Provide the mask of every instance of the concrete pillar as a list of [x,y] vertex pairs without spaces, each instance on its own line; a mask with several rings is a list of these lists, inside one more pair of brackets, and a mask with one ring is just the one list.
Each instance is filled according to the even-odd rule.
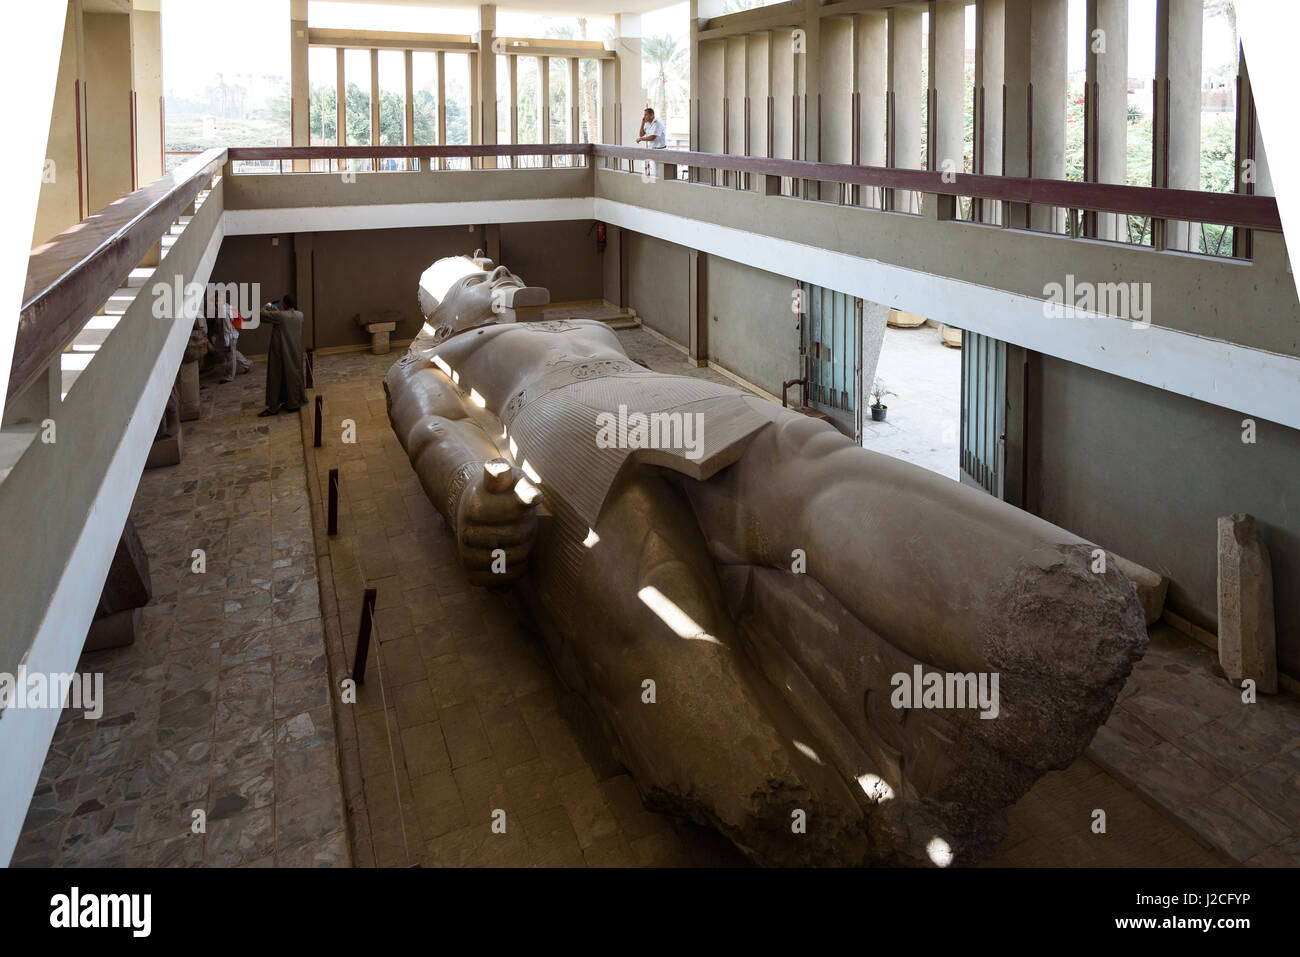
[[314,234],[310,232],[297,232],[292,235],[292,239],[296,300],[297,307],[308,318],[302,331],[303,349],[312,349],[316,348],[314,318],[316,314],[316,305],[313,300],[314,282],[314,262],[313,258]]
[[699,142],[701,105],[704,95],[704,82],[702,77],[703,47],[698,35],[709,19],[721,15],[723,8],[723,0],[688,0],[690,100],[689,104],[690,118],[690,145],[692,150],[702,150]]
[[[346,145],[346,92],[344,48],[340,47],[336,49],[336,145],[341,146]],[[439,110],[442,111],[442,101],[440,92],[438,103]],[[346,168],[347,161],[339,161],[340,168]],[[438,75],[441,77],[441,68]],[[443,142],[440,136],[439,143]]]
[[771,50],[772,36],[770,32],[765,31],[747,35],[747,46],[749,117],[749,153],[756,156],[770,156],[771,147],[769,118],[771,107]]
[[[744,36],[728,38],[724,43],[724,152],[734,155],[746,155],[746,107],[748,88],[747,42]],[[732,182],[737,178],[736,173],[726,178]]]
[[823,162],[848,164],[853,162],[853,111],[854,73],[857,62],[854,50],[854,19],[845,17],[823,19],[821,34],[820,80],[822,109],[821,156]]
[[[820,16],[820,0],[805,0],[804,8],[802,50],[796,50],[796,80],[800,85],[799,108],[800,152],[797,158],[818,163],[822,156],[822,82],[820,62],[822,57],[822,20]],[[804,198],[820,199],[822,195],[821,183],[805,181],[803,191]]]
[[[600,73],[600,118],[601,141],[605,143],[615,143],[619,124],[618,111],[618,65],[616,59],[605,59],[598,62]],[[511,57],[511,64],[516,63],[517,57]]]
[[796,115],[794,107],[796,93],[795,70],[795,56],[793,52],[793,31],[788,29],[773,30],[769,59],[773,108],[772,131],[773,155],[778,158],[791,158],[795,157]]
[[130,15],[134,98],[136,119],[135,134],[136,182],[140,187],[153,182],[163,175],[164,164],[163,121],[163,95],[160,0],[137,0]]
[[[378,49],[370,49],[370,125],[369,144],[377,148],[380,144],[381,133],[380,116],[380,90]],[[375,171],[379,171],[379,151],[372,153],[371,169]]]
[[[1154,128],[1154,147],[1153,186],[1180,189],[1199,189],[1200,177],[1201,51],[1202,44],[1203,0],[1156,0],[1156,106]],[[1190,249],[1199,245],[1190,223],[1168,220],[1152,232],[1157,248]]]
[[[886,140],[888,88],[887,14],[879,11],[860,14],[855,24],[856,98],[858,133],[854,164],[882,167],[887,165],[887,144]],[[880,187],[860,187],[856,199],[857,203],[875,208],[880,207],[882,199]]]
[[[1031,0],[1004,0],[1004,13],[1002,35],[1004,89],[1002,114],[1003,138],[1002,174],[1011,177],[1030,177],[1029,150],[1030,132],[1029,111],[1031,31],[1030,26]],[[1027,204],[1004,203],[1002,213],[1002,224],[1012,228],[1029,228],[1029,214]]]
[[641,19],[639,14],[617,14],[615,18],[616,52],[618,63],[618,98],[619,138],[615,141],[626,145],[634,145],[642,114],[648,102],[641,78]]
[[[550,86],[550,57],[540,56],[538,60],[538,84],[539,124],[541,135],[541,143],[548,145],[551,141],[551,117],[549,92]],[[548,155],[542,158],[543,167],[551,167],[554,159]]]
[[[725,152],[723,102],[726,78],[725,63],[726,41],[707,41],[699,44],[699,78],[696,129],[698,144],[696,148],[704,152],[719,153]],[[629,142],[635,138],[635,125],[628,138]]]
[[[479,130],[479,142],[486,144],[497,144],[497,56],[492,49],[496,23],[496,7],[493,3],[479,6],[478,52],[476,57]],[[483,157],[482,168],[497,168],[496,157]]]
[[[1031,0],[1030,80],[1032,85],[1032,125],[1031,174],[1034,178],[1063,179],[1065,168],[1065,121],[1067,78],[1068,13],[1066,0]],[[1054,232],[1063,232],[1065,211],[1049,206],[1033,206],[1030,215],[1030,224],[1033,229]]]
[[[307,33],[308,27],[307,0],[290,0],[291,134],[291,143],[295,146],[310,146],[310,87]],[[293,172],[306,172],[310,170],[310,160],[293,160]]]
[[44,167],[32,237],[32,246],[39,245],[79,222],[83,215],[84,198],[81,194],[83,157],[78,152],[78,143],[84,144],[78,135],[78,113],[77,102],[79,95],[78,50],[78,18],[75,4],[67,3],[59,65],[47,138]]
[[[919,169],[921,156],[921,61],[922,11],[911,8],[894,7],[889,9],[888,42],[888,90],[890,106],[889,158],[888,165],[896,168]],[[919,213],[919,197],[911,191],[894,191],[889,207],[906,212]]]
[[940,0],[931,3],[929,48],[930,108],[929,113],[931,129],[928,142],[932,144],[928,161],[928,169],[958,173],[965,172],[963,160],[964,146],[965,95],[964,86],[965,44],[965,9],[963,3]]
[[[1087,84],[1086,139],[1089,155],[1085,157],[1086,179],[1095,182],[1124,184],[1127,176],[1127,126],[1128,0],[1087,0],[1086,17],[1089,50],[1086,58]],[[1119,240],[1125,236],[1125,218],[1115,213],[1093,213],[1092,237],[1108,240]]]
[[87,176],[90,199],[85,214],[94,213],[133,190],[133,179],[132,74],[130,28],[130,14],[86,13],[82,16],[85,57],[85,70],[82,75],[86,90],[85,96]]
[[[977,0],[976,15],[975,106],[975,144],[974,167],[976,173],[1001,176],[1003,160],[1002,146],[1004,75],[1004,0]],[[1002,208],[1000,202],[980,201],[982,222],[994,224],[1002,223]]]
[[708,336],[709,331],[707,297],[707,255],[701,255],[696,249],[689,249],[688,254],[688,274],[687,278],[688,306],[688,355],[697,367],[707,366],[709,353]]

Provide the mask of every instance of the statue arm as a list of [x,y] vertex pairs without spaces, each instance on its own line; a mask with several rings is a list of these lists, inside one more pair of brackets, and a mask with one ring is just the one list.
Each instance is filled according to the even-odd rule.
[[536,532],[536,501],[525,503],[513,491],[522,474],[515,466],[499,479],[489,480],[484,465],[502,456],[495,442],[473,417],[459,391],[434,367],[415,364],[394,367],[385,380],[391,421],[428,498],[456,535],[461,560],[472,583],[492,584],[517,578],[525,570]]

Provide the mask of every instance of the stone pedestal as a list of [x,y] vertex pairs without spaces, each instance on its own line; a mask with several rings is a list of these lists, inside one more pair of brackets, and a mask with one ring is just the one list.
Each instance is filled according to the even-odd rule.
[[392,322],[372,323],[365,326],[366,331],[371,335],[371,350],[373,355],[384,355],[390,351],[390,333],[395,330],[396,324]]
[[200,418],[199,362],[183,362],[177,380],[177,386],[180,396],[180,421],[192,421]]
[[1253,679],[1259,692],[1273,694],[1277,692],[1276,644],[1271,563],[1266,547],[1260,538],[1254,517],[1243,513],[1218,518],[1218,649],[1220,663],[1229,679],[1238,684],[1245,678]]
[[354,316],[354,322],[371,336],[371,350],[373,355],[386,355],[390,349],[390,334],[395,331],[397,324],[402,319],[401,314],[393,310],[382,310],[367,317],[358,314]]

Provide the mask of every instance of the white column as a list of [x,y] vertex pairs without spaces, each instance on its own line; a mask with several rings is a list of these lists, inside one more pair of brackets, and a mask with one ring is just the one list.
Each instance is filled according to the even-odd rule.
[[634,145],[642,114],[647,104],[646,96],[641,77],[641,19],[639,14],[623,14],[615,15],[616,54],[618,59],[618,93],[620,126],[618,142],[627,145]]

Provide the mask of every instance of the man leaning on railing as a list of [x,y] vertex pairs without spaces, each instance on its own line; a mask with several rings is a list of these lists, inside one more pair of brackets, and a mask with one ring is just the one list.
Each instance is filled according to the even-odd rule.
[[[649,149],[667,149],[666,132],[663,122],[656,118],[654,109],[648,106],[644,111],[636,143],[647,143]],[[652,161],[647,161],[647,174],[652,177],[657,176],[657,164]]]

